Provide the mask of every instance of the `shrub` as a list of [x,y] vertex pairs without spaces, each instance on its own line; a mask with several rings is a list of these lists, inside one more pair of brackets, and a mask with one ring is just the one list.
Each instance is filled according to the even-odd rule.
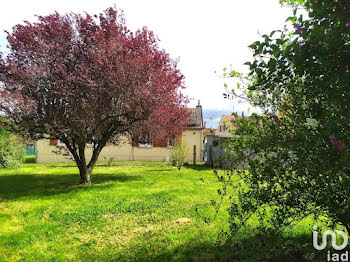
[[21,148],[20,146],[21,146],[17,138],[13,135],[6,133],[8,132],[2,131],[0,129],[0,167],[7,168],[9,168],[20,167],[23,162],[25,158],[25,149]]
[[[349,13],[350,1],[290,0],[280,0],[286,4],[298,4],[294,9],[293,16],[288,18],[294,28],[291,33],[287,27],[282,31],[274,31],[249,46],[254,53],[254,61],[245,63],[250,66],[250,72],[247,76],[231,70],[230,76],[239,78],[240,83],[226,97],[236,97],[260,109],[261,115],[252,115],[248,118],[236,118],[234,125],[236,129],[229,146],[231,152],[235,154],[230,161],[232,166],[236,168],[243,163],[249,163],[249,172],[237,171],[245,186],[238,189],[238,197],[232,198],[230,210],[231,222],[230,227],[232,232],[236,232],[251,217],[257,216],[263,219],[268,209],[270,213],[269,219],[275,228],[294,224],[303,219],[311,216],[318,220],[326,217],[332,227],[343,225],[350,235],[350,164],[349,99],[350,95],[349,82],[349,56],[350,28]],[[303,16],[300,10],[308,12],[308,17]]]
[[172,164],[178,168],[180,171],[185,162],[185,160],[189,152],[189,150],[188,146],[186,142],[182,140],[175,142],[175,144],[173,148],[172,147],[171,158]]

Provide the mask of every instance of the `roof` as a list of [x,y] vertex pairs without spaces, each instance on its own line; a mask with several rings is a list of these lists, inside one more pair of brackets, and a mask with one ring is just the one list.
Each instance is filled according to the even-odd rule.
[[203,129],[204,127],[203,116],[202,107],[200,106],[195,107],[197,108],[186,108],[186,109],[189,113],[189,118],[187,124],[187,128],[196,129]]
[[216,130],[217,129],[211,128],[205,128],[203,134],[205,136],[214,135]]
[[[224,123],[228,123],[227,122],[230,124],[227,126],[225,127],[229,129],[227,131],[232,129],[233,127],[234,121],[235,121],[237,117],[234,115],[223,115],[222,114],[221,119],[223,119]],[[220,127],[220,131],[221,133],[221,129]]]
[[244,118],[249,118],[249,116],[245,116],[239,115],[241,116],[229,115],[222,115],[222,117],[226,120],[230,120],[228,121]]
[[215,135],[217,134],[212,134],[207,136],[208,137],[217,138],[221,138],[219,139],[224,138],[232,138],[232,135],[230,134],[221,134]]
[[226,121],[230,122],[232,125],[236,119],[247,118],[250,116],[243,116],[227,115],[222,115],[222,118]]
[[222,115],[222,117],[226,120],[235,120],[236,118],[236,116],[234,115]]

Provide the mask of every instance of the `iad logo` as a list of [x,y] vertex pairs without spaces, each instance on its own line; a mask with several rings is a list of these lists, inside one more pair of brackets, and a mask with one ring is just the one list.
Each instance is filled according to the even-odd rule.
[[318,246],[318,242],[317,238],[318,238],[317,226],[315,226],[312,228],[316,231],[313,231],[313,244],[316,250],[323,250],[326,248],[327,242],[327,236],[330,235],[332,239],[332,247],[336,250],[342,250],[346,247],[348,243],[348,238],[344,231],[335,230],[335,232],[342,236],[344,240],[342,245],[338,246],[336,243],[336,233],[335,235],[334,231],[330,230],[325,231],[322,236],[322,244]]
[[[318,243],[318,238],[317,225],[312,228],[314,229],[313,234],[313,245],[315,249],[319,250],[323,250],[326,248],[327,244],[327,236],[330,235],[332,240],[332,248],[338,251],[342,250],[347,246],[348,242],[348,238],[344,231],[336,230],[335,231],[329,230],[325,231],[322,236],[322,242],[320,246]],[[348,261],[348,250],[344,253],[340,254],[336,253],[331,253],[329,250],[327,253],[327,261]],[[337,245],[336,240],[336,236],[335,232],[343,237],[343,242],[341,245]]]

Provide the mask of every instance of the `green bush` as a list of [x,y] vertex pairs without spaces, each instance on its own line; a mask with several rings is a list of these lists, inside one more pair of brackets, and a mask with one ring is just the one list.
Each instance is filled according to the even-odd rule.
[[[232,70],[230,76],[237,77],[240,82],[226,97],[237,97],[257,108],[262,113],[239,118],[237,114],[229,146],[231,166],[238,169],[244,162],[249,164],[248,172],[241,170],[236,171],[244,183],[244,187],[233,188],[234,193],[238,192],[238,197],[233,196],[230,210],[230,231],[236,233],[238,229],[247,224],[248,218],[256,216],[263,220],[268,210],[270,214],[269,220],[275,229],[295,224],[305,218],[312,217],[320,221],[327,217],[330,227],[344,226],[350,235],[350,139],[349,102],[350,92],[349,85],[350,75],[349,68],[350,22],[349,15],[350,1],[298,0],[281,0],[281,2],[294,4],[293,16],[289,17],[291,32],[287,25],[283,31],[274,31],[250,45],[254,59],[246,63],[250,68],[249,75],[244,75]],[[227,177],[224,186],[232,184]]]
[[189,152],[189,149],[187,144],[185,141],[179,140],[181,141],[177,141],[172,149],[171,154],[171,160],[174,167],[175,165],[178,169],[180,171],[185,162],[185,160]]
[[21,146],[17,138],[14,136],[4,131],[0,131],[0,167],[7,168],[9,168],[20,167],[23,162],[25,158],[25,149],[21,148]]

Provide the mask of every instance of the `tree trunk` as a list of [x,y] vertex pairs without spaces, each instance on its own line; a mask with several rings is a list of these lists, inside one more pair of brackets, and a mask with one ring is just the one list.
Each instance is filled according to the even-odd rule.
[[90,185],[91,183],[91,175],[92,169],[87,168],[85,167],[86,168],[81,168],[79,169],[80,173],[80,184],[85,185]]
[[86,165],[85,150],[86,143],[80,143],[78,146],[78,151],[77,153],[77,148],[75,146],[75,141],[72,142],[73,146],[70,144],[69,140],[65,139],[64,142],[69,150],[73,156],[76,163],[79,169],[80,175],[80,184],[85,185],[90,185],[91,183],[91,174],[94,167],[98,159],[98,157],[102,149],[105,145],[109,137],[108,135],[105,139],[98,144],[97,148],[94,148],[92,157],[88,165]]

